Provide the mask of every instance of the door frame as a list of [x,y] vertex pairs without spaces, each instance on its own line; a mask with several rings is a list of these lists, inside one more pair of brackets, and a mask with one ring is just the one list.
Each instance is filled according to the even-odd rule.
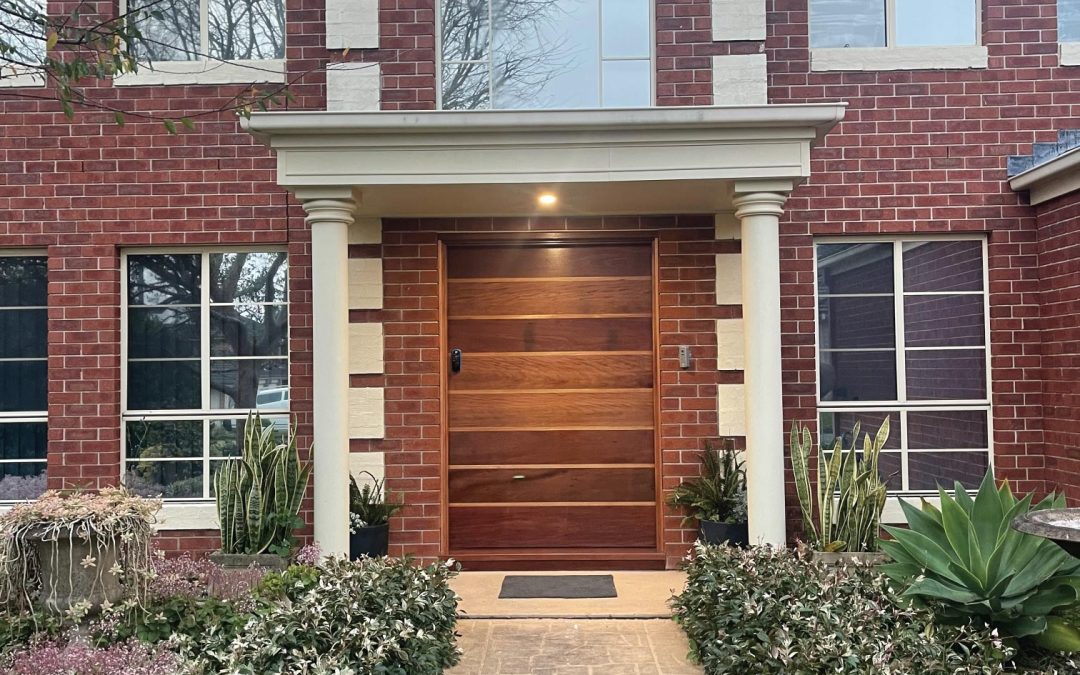
[[[663,471],[661,440],[661,406],[659,256],[659,232],[652,230],[615,230],[611,231],[553,232],[443,232],[438,235],[437,265],[438,277],[440,423],[439,504],[440,536],[439,549],[441,558],[453,557],[472,569],[575,569],[604,568],[663,569],[665,560],[664,542]],[[447,357],[449,350],[447,327],[447,248],[475,246],[538,247],[558,245],[627,244],[650,244],[652,260],[652,345],[654,442],[654,479],[656,535],[654,550],[643,549],[640,553],[605,553],[600,550],[588,554],[553,551],[521,553],[510,550],[505,553],[477,555],[474,561],[468,553],[451,556],[449,544],[449,384]]]

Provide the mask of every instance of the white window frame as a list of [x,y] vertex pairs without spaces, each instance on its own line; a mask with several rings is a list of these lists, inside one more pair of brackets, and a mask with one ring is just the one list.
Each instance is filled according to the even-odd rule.
[[[932,69],[975,69],[988,67],[988,49],[982,42],[983,9],[982,0],[969,0],[975,4],[975,45],[896,46],[896,0],[885,0],[885,16],[886,44],[882,47],[811,47],[811,71],[878,71]],[[808,4],[808,31],[813,34],[813,8]]]
[[[1060,7],[1063,1],[1070,1],[1080,3],[1078,0],[1057,0],[1058,20],[1057,26],[1059,39],[1059,65],[1064,66],[1076,66],[1080,65],[1080,41],[1067,41],[1061,39],[1060,24]],[[1080,6],[1077,10],[1080,11]]]
[[[908,485],[908,454],[926,452],[987,452],[989,468],[994,468],[994,442],[991,362],[988,242],[986,236],[961,234],[925,235],[906,235],[852,236],[815,237],[813,241],[815,398],[817,423],[823,413],[874,413],[897,412],[900,416],[900,446],[887,452],[901,456],[902,485]],[[822,244],[887,244],[893,245],[893,294],[857,294],[861,296],[888,295],[893,296],[895,353],[897,385],[897,401],[834,401],[821,399],[820,376],[820,333],[818,322],[820,295],[818,284],[818,264],[817,245]],[[906,347],[904,332],[904,297],[910,296],[976,295],[982,293],[983,297],[985,374],[986,378],[986,397],[982,399],[958,400],[908,400],[906,394],[906,351],[974,349],[972,346]],[[914,242],[938,242],[943,241],[977,241],[981,243],[983,291],[903,292],[903,244]],[[987,448],[936,448],[929,451],[908,449],[907,413],[911,411],[973,411],[985,411],[987,415]],[[897,498],[937,497],[937,490],[890,490],[884,517],[886,522],[902,522],[902,515]],[[873,434],[873,429],[862,429]]]
[[[0,67],[0,88],[11,88],[18,87],[22,88],[39,87],[44,87],[47,81],[41,72],[34,70],[28,70],[24,67],[5,64]],[[46,54],[45,43],[43,40],[41,52],[43,58]],[[47,5],[46,0],[39,0],[43,6],[47,12]]]
[[[164,529],[213,529],[217,527],[214,500],[210,495],[211,458],[209,450],[211,423],[216,420],[242,420],[257,409],[210,409],[210,307],[209,261],[212,254],[231,253],[284,253],[288,256],[287,247],[275,244],[242,246],[164,247],[126,249],[120,252],[122,277],[120,310],[121,320],[121,382],[120,477],[127,476],[127,426],[129,422],[188,421],[203,421],[202,433],[203,495],[195,498],[168,498],[161,517]],[[183,410],[128,410],[128,359],[129,257],[154,254],[200,255],[201,275],[200,300],[200,377],[202,408]],[[290,403],[280,410],[264,411],[266,417],[292,417]],[[196,457],[156,458],[151,461],[196,461]],[[286,370],[291,374],[291,350],[287,348],[285,358]],[[284,304],[288,313],[291,307],[291,294],[287,292]],[[288,330],[285,340],[287,346],[291,338],[292,324],[290,315]],[[223,357],[224,360],[269,358],[268,357]],[[287,257],[287,269],[291,262]]]
[[[209,58],[209,0],[199,0],[200,24],[200,53],[198,59],[190,61],[167,61],[139,62],[138,72],[124,74],[114,78],[114,84],[119,86],[205,84],[280,83],[286,82],[286,59],[274,59],[221,60]],[[127,11],[128,0],[120,0],[120,12],[123,16]],[[283,25],[283,37],[288,45],[287,29]]]
[[[48,423],[48,409],[40,411],[18,411],[0,412],[0,424],[13,423]],[[0,257],[38,257],[47,259],[47,252],[42,249],[5,249],[0,251]],[[25,460],[14,460],[0,459],[0,464],[42,463],[42,460],[33,459]],[[1,360],[6,362],[17,361],[41,361],[41,358],[6,358]],[[21,502],[23,500],[6,500],[0,499],[0,505],[10,506]],[[35,306],[18,307],[20,309],[48,309],[47,305],[43,307]],[[45,361],[48,370],[48,358],[46,354]],[[6,510],[4,506],[0,506],[0,512]],[[46,474],[48,465],[46,453]]]
[[[435,0],[435,65],[436,87],[436,110],[443,110],[442,67],[443,38],[441,5],[444,0]],[[656,69],[656,9],[655,0],[645,0],[649,8],[649,60],[650,68],[649,107],[656,107],[657,74]],[[598,5],[597,44],[599,57],[598,100],[603,100],[603,64],[607,62],[626,61],[645,61],[640,57],[603,57],[603,0],[591,0]],[[489,32],[489,46],[486,62],[488,67],[488,83],[489,101],[494,102],[493,82],[491,74],[494,70],[494,53],[490,46],[492,33]],[[491,9],[493,1],[487,0],[489,30],[494,24]],[[461,61],[461,63],[482,63],[485,61]],[[482,110],[501,110],[498,108],[490,107]],[[618,109],[613,107],[605,108],[601,105],[601,109]],[[565,108],[546,109],[542,110],[556,110]]]

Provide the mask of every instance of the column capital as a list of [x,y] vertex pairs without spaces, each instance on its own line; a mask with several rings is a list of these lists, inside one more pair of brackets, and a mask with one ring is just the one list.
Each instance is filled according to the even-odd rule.
[[305,200],[302,206],[307,215],[305,219],[308,224],[312,226],[322,223],[342,223],[347,226],[353,223],[357,205],[352,198],[341,199],[337,198],[318,198]]
[[751,192],[736,195],[733,199],[736,217],[740,219],[748,216],[763,215],[772,215],[778,217],[783,214],[783,207],[788,197],[787,193],[775,192]]

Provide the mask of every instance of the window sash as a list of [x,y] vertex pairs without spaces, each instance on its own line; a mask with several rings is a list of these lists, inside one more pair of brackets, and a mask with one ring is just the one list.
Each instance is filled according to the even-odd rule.
[[[897,0],[884,0],[884,45],[875,48],[896,48],[919,49],[921,46],[897,45]],[[956,43],[935,46],[982,46],[982,2],[978,0],[970,0],[974,3],[973,23],[974,43]],[[813,2],[809,3],[808,8],[811,48],[814,49],[814,29]],[[832,45],[823,49],[837,46]]]

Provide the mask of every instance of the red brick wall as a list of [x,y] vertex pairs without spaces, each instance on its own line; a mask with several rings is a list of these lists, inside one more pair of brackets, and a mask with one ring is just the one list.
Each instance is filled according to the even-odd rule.
[[1043,401],[1047,488],[1065,491],[1074,506],[1080,499],[1080,432],[1077,421],[1080,417],[1080,191],[1038,206],[1038,254],[1040,285],[1043,313]]

